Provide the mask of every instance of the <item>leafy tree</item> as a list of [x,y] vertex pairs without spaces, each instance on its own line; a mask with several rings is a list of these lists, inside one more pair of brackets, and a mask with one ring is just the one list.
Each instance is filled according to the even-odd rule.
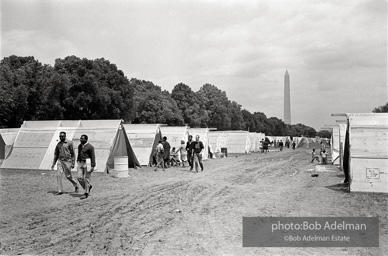
[[241,111],[244,122],[244,130],[250,131],[251,132],[255,132],[256,130],[256,125],[254,116],[248,111],[248,110],[244,109]]
[[286,125],[282,120],[275,117],[272,117],[268,119],[268,120],[271,126],[271,135],[287,135],[287,129]]
[[171,125],[183,125],[184,123],[183,118],[175,100],[171,98],[171,97],[167,91],[162,92],[160,87],[155,85],[151,82],[132,78],[130,83],[135,89],[136,115],[133,123],[161,123]]
[[373,110],[372,112],[377,113],[388,113],[388,101],[386,104],[378,107]]
[[13,55],[3,59],[0,64],[0,126],[5,127],[20,127],[24,120],[34,120],[38,119],[44,105],[45,100],[43,92],[49,85],[43,77],[52,72],[52,68],[47,65],[43,65],[32,57],[20,57]]
[[178,83],[173,89],[170,97],[176,101],[177,105],[181,112],[185,123],[192,127],[206,127],[208,118],[207,113],[204,109],[200,108],[203,104],[203,99],[196,94],[196,93],[192,91],[190,87],[182,83]]
[[103,58],[94,60],[83,59],[73,56],[69,56],[64,59],[56,59],[54,68],[60,75],[68,75],[61,80],[66,81],[70,80],[70,87],[66,96],[62,103],[65,110],[64,117],[68,119],[124,119],[126,122],[132,120],[134,115],[133,89],[130,85],[128,80],[122,71],[117,69],[116,65],[112,64]]
[[331,138],[331,134],[332,134],[330,131],[326,130],[322,130],[318,132],[317,131],[317,136],[319,136],[321,138]]
[[300,136],[311,137],[315,137],[316,135],[317,134],[315,129],[311,127],[304,125],[300,123],[299,123],[295,125],[292,125],[292,129],[293,133],[292,136]]
[[229,105],[230,110],[231,126],[231,130],[241,130],[245,128],[243,115],[242,114],[241,108],[242,106],[237,103],[238,102],[232,101]]
[[207,111],[209,119],[208,120],[208,126],[213,128],[217,128],[219,130],[226,130],[230,129],[231,125],[230,111],[229,106],[229,101],[227,97],[225,92],[220,90],[215,86],[210,84],[206,84],[202,86],[198,92],[199,97],[203,99],[204,103],[203,108]]
[[261,132],[270,135],[272,134],[271,129],[272,129],[265,114],[261,112],[254,112],[254,117],[256,125],[256,132]]

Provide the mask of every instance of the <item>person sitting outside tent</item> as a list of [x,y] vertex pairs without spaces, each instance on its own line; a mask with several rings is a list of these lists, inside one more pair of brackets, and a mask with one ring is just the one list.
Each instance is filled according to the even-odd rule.
[[176,167],[177,166],[180,164],[179,158],[178,151],[175,150],[175,147],[173,147],[170,153],[170,165],[173,166],[174,166],[174,163]]
[[157,171],[157,169],[160,165],[162,167],[163,171],[165,171],[164,166],[164,148],[161,140],[159,140],[159,142],[155,150],[156,152],[156,159],[157,163],[154,171]]
[[188,161],[186,148],[185,141],[183,140],[181,140],[181,143],[179,151],[180,151],[181,161],[183,167],[185,167],[185,162],[187,163]]
[[322,150],[321,153],[322,160],[322,164],[325,165],[327,164],[327,154],[325,150]]
[[313,163],[316,159],[319,164],[320,162],[320,160],[318,156],[315,151],[315,148],[313,148],[312,153],[312,159],[311,163]]

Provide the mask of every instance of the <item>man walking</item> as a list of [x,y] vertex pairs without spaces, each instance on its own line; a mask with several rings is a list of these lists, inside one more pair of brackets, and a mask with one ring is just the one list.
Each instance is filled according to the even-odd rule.
[[[80,145],[78,147],[77,167],[78,171],[78,180],[82,187],[83,187],[85,191],[84,196],[80,198],[82,199],[86,199],[89,195],[92,188],[91,181],[91,174],[94,170],[95,164],[96,166],[95,159],[95,152],[94,147],[90,144],[88,142],[88,136],[86,135],[81,135],[80,141]],[[87,159],[90,159],[91,163],[91,167],[89,171],[88,169],[87,164]]]
[[284,150],[283,149],[283,143],[281,139],[279,143],[280,151]]
[[167,137],[165,136],[164,135],[162,143],[164,150],[164,157],[163,155],[164,161],[164,168],[168,168],[168,165],[170,161],[170,152],[171,148],[169,143],[167,141]]
[[71,174],[71,169],[74,168],[74,163],[75,159],[73,143],[72,141],[66,139],[66,133],[61,131],[59,136],[60,140],[56,146],[54,154],[54,158],[53,163],[50,170],[54,170],[54,167],[58,160],[57,169],[57,175],[58,193],[55,195],[59,195],[63,194],[62,173],[65,173],[66,178],[72,183],[75,188],[75,192],[78,193],[78,186],[76,182],[73,178]]
[[156,148],[155,147],[156,161],[156,166],[154,170],[155,171],[157,171],[157,169],[159,166],[159,164],[162,168],[164,172],[165,171],[164,166],[164,148],[160,139],[159,142]]
[[190,171],[194,170],[193,169],[193,160],[192,156],[193,150],[192,146],[193,142],[192,139],[193,139],[192,135],[189,135],[188,138],[188,142],[186,144],[186,149],[188,158],[188,162],[190,167]]
[[202,173],[204,168],[203,169],[202,156],[204,147],[202,142],[198,139],[200,138],[199,135],[196,135],[196,141],[194,141],[192,145],[193,151],[193,164],[195,167],[197,174],[198,172],[198,165],[200,165]]

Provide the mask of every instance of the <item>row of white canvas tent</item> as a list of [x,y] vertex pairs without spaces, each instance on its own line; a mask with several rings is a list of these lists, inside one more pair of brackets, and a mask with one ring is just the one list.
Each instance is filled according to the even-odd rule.
[[[191,128],[184,126],[173,127],[156,124],[122,124],[122,120],[60,120],[56,121],[25,121],[20,129],[0,129],[0,138],[4,139],[3,147],[3,162],[0,168],[23,169],[50,169],[52,163],[55,147],[59,140],[59,134],[62,130],[67,133],[67,139],[72,140],[74,145],[76,156],[78,151],[79,139],[82,134],[88,135],[90,143],[95,147],[96,155],[96,171],[103,172],[114,168],[114,156],[127,156],[129,168],[135,168],[142,165],[149,166],[153,163],[153,151],[162,136],[166,136],[171,148],[178,149],[187,142],[189,135],[195,136],[199,135],[206,151],[209,150],[215,158],[214,152],[219,151],[224,147],[228,149],[228,153],[246,153],[259,151],[260,141],[266,137],[263,133],[250,133],[246,131],[235,131],[209,132],[209,128]],[[206,152],[203,156],[204,161],[209,157]]]
[[338,124],[332,128],[332,137],[331,139],[333,164],[339,165],[345,174],[345,180],[349,182],[350,191],[355,192],[373,192],[388,193],[388,113],[346,113],[347,124]]
[[258,152],[261,145],[261,140],[265,139],[265,133],[257,133],[245,131],[210,131],[208,136],[209,140],[209,144],[212,151],[216,153],[221,152],[223,148],[227,148],[227,153],[237,154],[241,154],[253,152]]

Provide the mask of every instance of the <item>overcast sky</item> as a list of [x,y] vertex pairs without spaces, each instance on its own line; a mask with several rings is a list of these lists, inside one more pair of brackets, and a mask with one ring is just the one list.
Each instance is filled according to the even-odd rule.
[[309,0],[171,0],[127,1],[77,0],[1,0],[1,59],[10,55],[33,56],[42,63],[54,65],[55,59],[72,55],[89,59],[104,58],[117,65],[129,79],[133,77],[150,81],[170,92],[176,84],[183,82],[196,91],[207,82],[226,92],[229,99],[237,102],[252,113],[258,111],[283,119],[284,75],[287,69],[290,75],[292,124],[301,123],[311,126],[318,130],[325,124],[334,124],[338,118],[331,117],[331,113],[369,112],[387,102],[387,0],[335,0],[331,1]]

